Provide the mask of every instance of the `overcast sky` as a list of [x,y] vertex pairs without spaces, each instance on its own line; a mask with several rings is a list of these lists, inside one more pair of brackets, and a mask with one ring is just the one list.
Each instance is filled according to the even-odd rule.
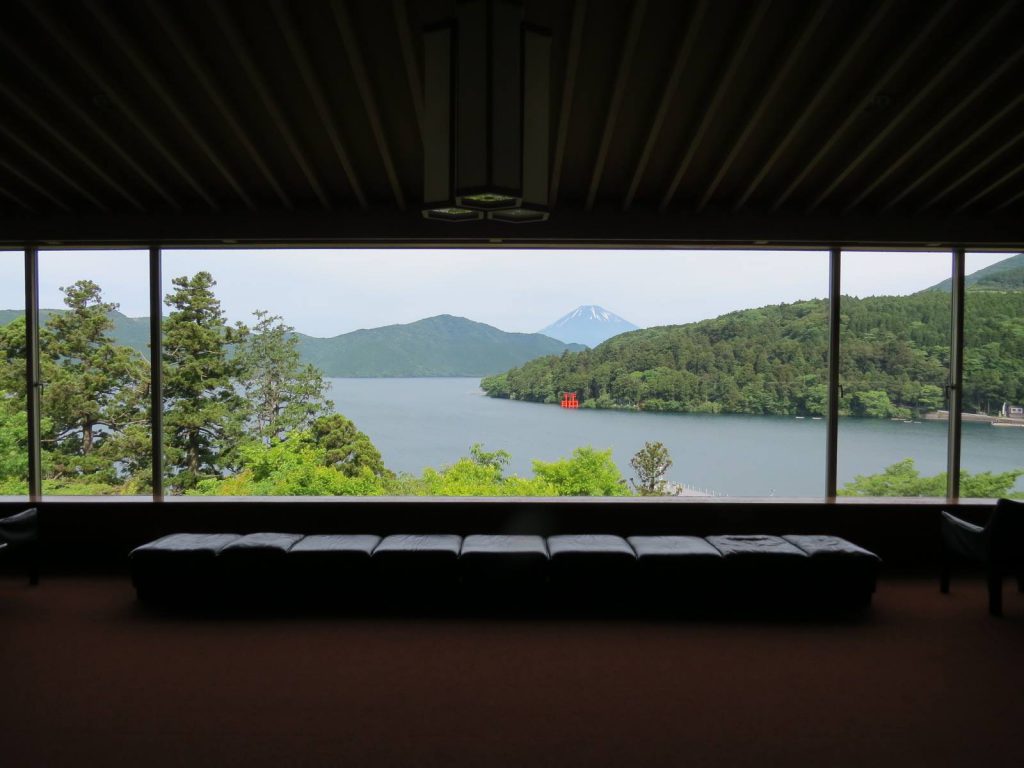
[[[557,251],[503,250],[384,250],[164,251],[165,294],[173,277],[208,269],[217,281],[216,292],[229,319],[250,321],[254,309],[268,309],[305,334],[324,336],[395,323],[405,323],[443,313],[467,317],[509,331],[535,332],[581,304],[597,304],[642,327],[695,321],[738,309],[827,296],[828,257],[825,252],[711,251]],[[63,306],[59,287],[87,277],[102,286],[106,300],[118,302],[128,316],[148,316],[146,252],[48,251],[40,255],[40,304],[45,308]],[[845,253],[842,293],[856,296],[908,294],[950,277],[950,253]],[[23,307],[22,253],[0,253],[0,308]],[[1006,258],[1009,254],[970,254],[967,263],[968,273]]]

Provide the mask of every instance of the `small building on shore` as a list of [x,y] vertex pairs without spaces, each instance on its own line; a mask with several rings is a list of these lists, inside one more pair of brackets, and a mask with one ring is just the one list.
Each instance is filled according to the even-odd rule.
[[1024,418],[1024,406],[1018,405],[1014,405],[1004,402],[999,415],[1005,418]]

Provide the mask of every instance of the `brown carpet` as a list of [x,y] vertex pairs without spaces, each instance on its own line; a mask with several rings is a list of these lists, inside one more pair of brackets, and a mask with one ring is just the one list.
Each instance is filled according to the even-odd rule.
[[882,581],[872,611],[863,621],[830,623],[703,621],[686,622],[350,619],[334,618],[202,620],[161,616],[139,610],[126,579],[52,578],[33,590],[8,576],[0,580],[0,761],[4,766],[371,765],[575,766],[579,765],[1024,766],[1024,599],[1007,585],[1007,619],[988,618],[981,582],[955,582],[953,595],[942,597],[931,580]]

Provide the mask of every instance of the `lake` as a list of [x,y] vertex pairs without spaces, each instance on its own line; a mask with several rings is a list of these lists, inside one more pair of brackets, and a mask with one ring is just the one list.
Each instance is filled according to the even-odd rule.
[[[664,442],[674,461],[667,479],[728,496],[821,496],[824,492],[825,421],[773,416],[674,414],[560,408],[556,406],[488,398],[481,391],[475,378],[328,379],[336,407],[372,439],[392,471],[418,473],[426,466],[439,467],[468,454],[469,445],[479,441],[488,450],[504,449],[512,454],[509,472],[531,477],[531,459],[553,460],[569,455],[578,445],[610,449],[625,478],[633,475],[628,459],[648,441]],[[923,476],[945,471],[946,422],[911,423],[846,418],[840,421],[839,485],[859,474],[873,474],[902,459],[913,457]],[[1004,471],[1024,466],[1024,428],[995,428],[986,423],[963,423],[962,466],[969,471]]]

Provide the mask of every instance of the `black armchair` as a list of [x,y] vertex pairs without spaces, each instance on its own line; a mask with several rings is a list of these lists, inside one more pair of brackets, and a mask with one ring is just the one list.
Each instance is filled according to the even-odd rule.
[[943,511],[941,523],[942,545],[941,557],[940,588],[943,593],[949,593],[950,571],[953,558],[959,557],[984,564],[987,568],[989,611],[994,616],[1002,616],[1002,583],[1005,575],[1017,575],[1019,591],[1024,591],[1024,502],[1000,499],[987,523],[983,526],[974,525]]
[[39,569],[38,556],[39,536],[38,513],[34,507],[16,514],[0,519],[0,551],[9,552],[22,558],[26,565],[31,586],[37,585],[39,581]]

